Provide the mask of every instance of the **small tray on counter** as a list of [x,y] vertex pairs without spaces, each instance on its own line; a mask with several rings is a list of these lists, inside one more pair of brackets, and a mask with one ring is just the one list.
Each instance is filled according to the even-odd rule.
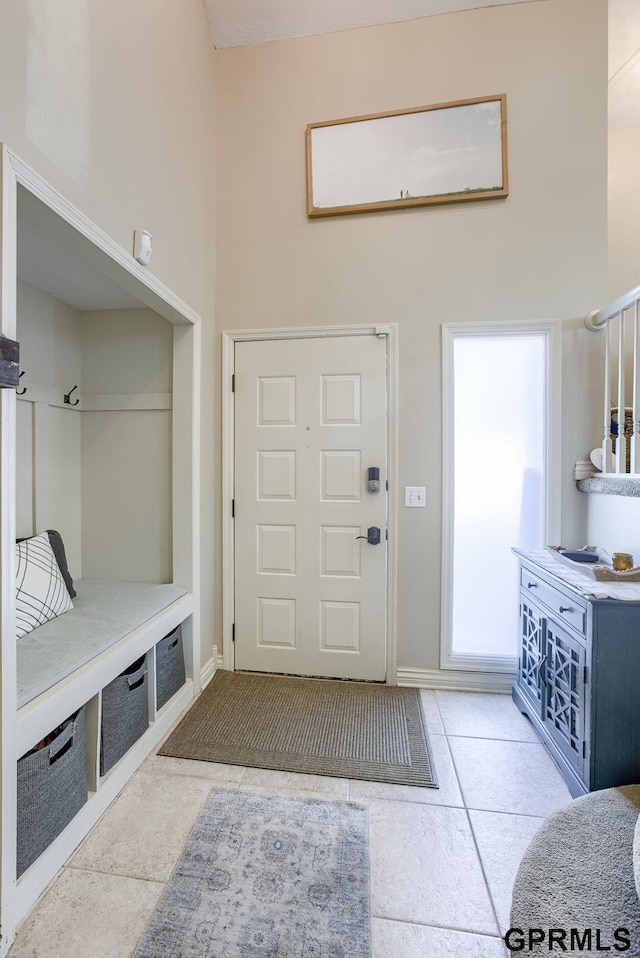
[[[624,571],[615,571],[611,565],[604,562],[595,563],[575,561],[561,554],[559,550],[565,548],[561,546],[548,546],[547,549],[556,560],[574,570],[582,573],[586,576],[597,581],[603,581],[625,583],[640,582],[640,565]],[[606,555],[605,551],[594,547],[593,551]]]

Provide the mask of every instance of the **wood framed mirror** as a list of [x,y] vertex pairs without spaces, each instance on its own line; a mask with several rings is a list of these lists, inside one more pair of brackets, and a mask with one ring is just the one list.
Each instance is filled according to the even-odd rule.
[[314,217],[500,198],[508,196],[506,113],[506,94],[501,94],[428,106],[309,124],[306,131],[308,216]]

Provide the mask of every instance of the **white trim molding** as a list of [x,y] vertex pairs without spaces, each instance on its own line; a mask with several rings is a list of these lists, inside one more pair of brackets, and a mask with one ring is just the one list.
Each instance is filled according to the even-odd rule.
[[507,673],[455,671],[451,670],[400,668],[397,671],[397,682],[398,686],[441,690],[483,692],[510,694],[517,674],[513,671]]
[[219,656],[217,646],[213,646],[212,657],[202,666],[200,674],[200,687],[202,691],[212,679],[218,667],[221,667],[221,657]]
[[224,331],[222,337],[222,465],[223,611],[223,668],[234,671],[234,653],[232,635],[234,616],[234,527],[232,515],[232,501],[234,497],[235,430],[232,379],[234,374],[236,342],[377,335],[387,340],[387,439],[389,484],[387,503],[387,644],[386,683],[394,685],[396,681],[397,639],[397,568],[398,560],[397,539],[398,517],[398,414],[398,324],[389,324],[384,326],[358,325],[284,328]]
[[[15,726],[17,705],[15,603],[16,471],[14,467],[16,443],[16,397],[14,389],[2,389],[0,397],[0,638],[0,817],[0,917],[2,934],[0,938],[0,956],[5,956],[15,936],[16,918],[17,753]],[[11,339],[16,339],[17,289],[17,183],[11,167],[11,157],[7,149],[0,145],[0,332]]]
[[[453,360],[454,339],[470,336],[487,336],[544,334],[546,340],[545,451],[545,542],[560,542],[561,460],[561,439],[560,418],[556,413],[561,407],[561,320],[535,320],[531,321],[480,322],[442,324],[442,382],[443,436],[452,438],[454,430]],[[442,549],[441,606],[441,670],[475,673],[479,676],[493,674],[501,678],[513,676],[517,665],[515,650],[513,656],[455,655],[452,649],[453,542],[454,476],[454,443],[450,441],[443,444]],[[455,684],[445,687],[471,690],[460,679]],[[514,630],[514,651],[516,636]]]
[[[64,198],[60,193],[42,179],[4,144],[0,144],[18,185],[25,187],[29,194],[44,205],[39,211],[40,217],[55,224],[55,235],[73,252],[81,251],[85,260],[127,292],[174,324],[181,325],[187,323],[198,325],[200,316],[146,268],[138,264],[134,258],[101,229]],[[87,247],[86,240],[90,241],[91,246]]]

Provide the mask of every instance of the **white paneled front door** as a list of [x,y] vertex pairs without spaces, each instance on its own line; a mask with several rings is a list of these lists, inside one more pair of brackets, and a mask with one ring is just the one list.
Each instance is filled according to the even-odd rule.
[[[373,680],[386,679],[386,504],[387,450],[386,338],[373,335],[241,342],[235,345],[235,663],[236,669]],[[369,491],[369,467],[379,468],[380,492]],[[380,528],[380,543],[370,545],[367,536],[369,527]]]

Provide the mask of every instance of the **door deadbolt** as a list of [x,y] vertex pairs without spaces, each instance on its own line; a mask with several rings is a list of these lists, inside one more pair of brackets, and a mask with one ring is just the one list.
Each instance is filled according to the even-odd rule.
[[366,539],[369,545],[376,545],[380,543],[381,539],[381,531],[379,527],[372,526],[368,528],[366,536],[357,536],[356,539]]
[[371,493],[379,493],[380,489],[380,472],[379,467],[368,467],[368,491]]

